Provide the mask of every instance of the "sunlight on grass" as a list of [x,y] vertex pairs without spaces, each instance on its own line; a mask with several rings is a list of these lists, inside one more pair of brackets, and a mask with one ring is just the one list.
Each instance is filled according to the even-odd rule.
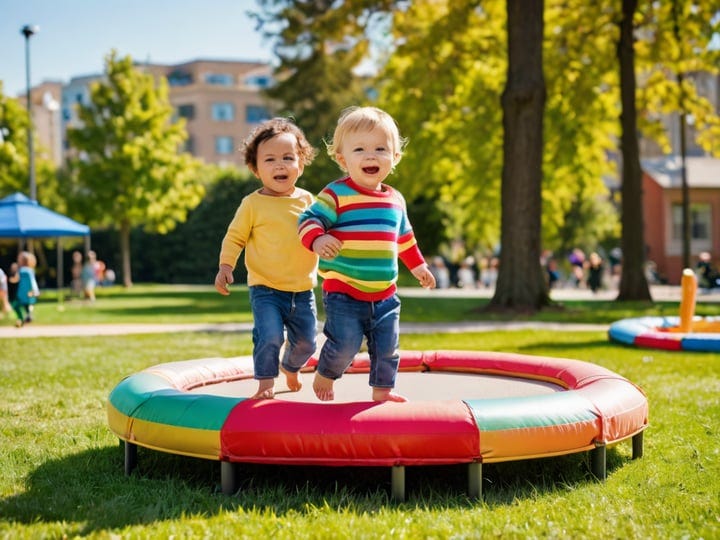
[[[645,457],[632,462],[629,443],[621,443],[608,451],[608,480],[602,484],[591,479],[586,454],[483,466],[483,501],[467,499],[465,469],[461,466],[407,468],[408,500],[400,504],[390,501],[390,476],[386,468],[308,467],[241,465],[241,490],[231,498],[221,494],[218,463],[140,449],[138,472],[124,477],[122,449],[108,428],[105,407],[109,392],[123,377],[157,363],[211,356],[226,357],[251,354],[251,334],[189,333],[91,338],[39,338],[32,340],[3,339],[0,412],[0,538],[120,537],[143,538],[448,538],[716,538],[720,532],[720,433],[720,370],[718,354],[639,350],[609,343],[604,332],[502,331],[470,334],[402,335],[401,348],[425,350],[448,349],[493,350],[573,358],[595,362],[628,377],[648,393],[651,425],[645,434]],[[171,299],[161,309],[186,305]]]
[[[223,297],[210,286],[172,285],[137,285],[128,290],[118,286],[98,289],[96,303],[90,304],[78,299],[67,299],[61,303],[57,302],[55,291],[44,291],[36,308],[36,324],[46,325],[61,324],[156,323],[246,323],[252,321],[246,285],[234,285],[230,297]],[[581,300],[556,303],[554,307],[530,316],[502,315],[482,310],[490,301],[486,298],[430,296],[402,295],[402,322],[504,321],[509,320],[606,324],[628,317],[678,315],[679,302],[625,303],[603,300]],[[705,316],[720,315],[720,302],[698,303],[697,314]],[[317,289],[319,316],[323,317],[321,294]],[[0,324],[13,325],[13,320],[8,318]]]

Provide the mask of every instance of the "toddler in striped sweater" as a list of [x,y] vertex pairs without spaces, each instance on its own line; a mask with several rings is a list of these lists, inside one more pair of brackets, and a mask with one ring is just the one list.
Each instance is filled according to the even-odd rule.
[[348,175],[329,184],[321,191],[313,205],[301,214],[299,220],[299,233],[302,244],[320,257],[319,273],[323,280],[323,303],[326,315],[324,330],[326,341],[321,350],[313,385],[316,396],[323,401],[334,400],[334,381],[342,376],[366,338],[371,365],[369,380],[374,401],[406,401],[405,397],[393,392],[399,361],[399,325],[400,301],[397,296],[398,259],[408,268],[423,287],[435,288],[435,280],[418,246],[407,215],[405,199],[400,192],[383,183],[401,158],[404,143],[394,119],[386,112],[373,107],[352,107],[345,110],[338,121],[328,153]]

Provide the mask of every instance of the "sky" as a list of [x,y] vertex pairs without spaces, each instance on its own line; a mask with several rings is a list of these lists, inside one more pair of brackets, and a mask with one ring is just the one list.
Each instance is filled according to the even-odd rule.
[[271,61],[271,44],[254,29],[254,21],[245,13],[256,8],[255,0],[0,0],[0,77],[5,95],[17,96],[26,92],[25,39],[20,30],[26,25],[38,25],[38,33],[30,37],[30,57],[31,87],[47,80],[66,83],[75,76],[103,73],[105,56],[114,48],[122,56],[130,55],[135,61],[170,64],[200,59]]

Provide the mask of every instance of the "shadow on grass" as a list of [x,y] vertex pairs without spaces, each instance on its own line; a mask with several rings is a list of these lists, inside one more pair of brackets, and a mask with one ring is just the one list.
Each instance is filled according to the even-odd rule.
[[[240,464],[240,489],[231,497],[220,492],[220,462],[178,456],[139,448],[137,470],[130,476],[124,476],[122,447],[108,447],[86,451],[44,463],[28,476],[24,493],[3,499],[0,503],[0,513],[7,521],[26,524],[59,522],[76,526],[73,534],[86,535],[109,529],[148,525],[191,515],[211,516],[224,511],[256,512],[260,519],[268,511],[273,515],[311,511],[315,508],[326,506],[358,512],[374,512],[383,505],[411,512],[417,509],[440,510],[451,508],[471,508],[479,505],[500,506],[516,503],[518,499],[528,499],[596,484],[589,470],[587,453],[552,458],[483,465],[483,502],[475,501],[467,497],[467,469],[466,465],[406,467],[406,503],[395,503],[390,496],[390,469],[385,467],[314,467]],[[611,447],[607,454],[608,474],[627,463],[630,458]]]

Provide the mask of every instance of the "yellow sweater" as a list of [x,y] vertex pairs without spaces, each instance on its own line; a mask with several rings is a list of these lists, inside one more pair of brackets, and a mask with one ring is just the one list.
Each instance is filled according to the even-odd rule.
[[263,195],[258,190],[243,198],[222,242],[219,263],[229,265],[234,268],[243,249],[245,250],[245,265],[248,271],[248,286],[262,285],[283,291],[298,292],[311,289],[317,284],[317,271],[318,257],[301,245],[297,232],[298,216],[313,203],[312,193],[297,187],[291,196],[283,197]]

